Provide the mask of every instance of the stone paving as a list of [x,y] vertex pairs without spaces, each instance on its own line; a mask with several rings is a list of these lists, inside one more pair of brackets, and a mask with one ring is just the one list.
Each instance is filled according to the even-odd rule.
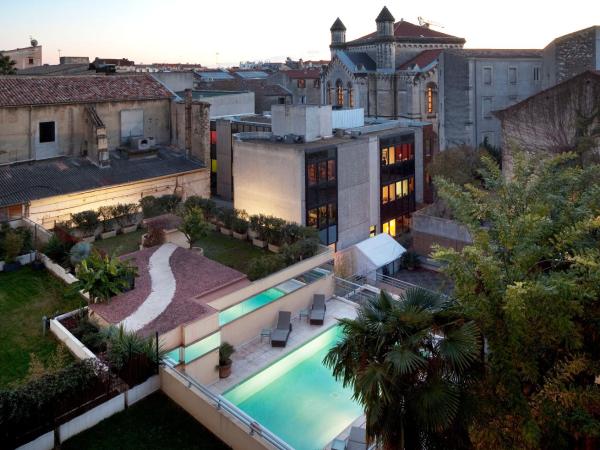
[[236,352],[232,356],[233,365],[231,377],[220,380],[210,386],[216,393],[223,393],[251,376],[272,363],[305,343],[315,336],[323,332],[337,323],[337,318],[349,317],[353,319],[356,315],[356,306],[350,302],[338,299],[329,299],[326,304],[327,308],[324,325],[310,325],[305,317],[300,320],[299,316],[294,316],[292,320],[293,329],[285,348],[274,348],[266,337],[262,339],[258,336],[250,342],[236,348]]

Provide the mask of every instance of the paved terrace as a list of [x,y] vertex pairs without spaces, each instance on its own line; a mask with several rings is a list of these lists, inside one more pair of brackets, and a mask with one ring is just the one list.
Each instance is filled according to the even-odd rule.
[[[259,336],[246,344],[236,348],[236,352],[232,355],[233,365],[232,375],[211,385],[212,390],[220,394],[228,390],[271,364],[278,359],[291,352],[330,327],[336,324],[338,318],[354,318],[356,314],[356,306],[350,302],[337,299],[330,299],[326,304],[327,308],[325,320],[323,325],[310,325],[306,318],[292,317],[293,330],[290,335],[286,348],[273,348],[268,338],[263,338],[262,343]],[[277,324],[273,323],[273,327]]]

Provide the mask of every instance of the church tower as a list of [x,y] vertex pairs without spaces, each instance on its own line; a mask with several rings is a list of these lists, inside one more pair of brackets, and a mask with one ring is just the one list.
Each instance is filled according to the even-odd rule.
[[395,48],[394,27],[395,19],[386,6],[385,5],[376,19],[377,31],[377,37],[378,41],[377,46],[377,55],[376,62],[378,71],[387,72],[391,72],[395,71]]
[[338,17],[331,27],[330,29],[331,33],[331,42],[330,46],[332,59],[335,54],[337,48],[341,47],[345,44],[346,40],[346,28],[342,22],[339,17]]

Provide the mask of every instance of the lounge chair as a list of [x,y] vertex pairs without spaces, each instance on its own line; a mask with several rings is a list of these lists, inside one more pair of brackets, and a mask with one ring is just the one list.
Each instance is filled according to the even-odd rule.
[[351,428],[346,449],[349,450],[367,450],[366,432],[365,428],[355,427]]
[[279,311],[278,320],[276,328],[272,331],[271,338],[271,343],[272,347],[285,347],[290,333],[292,331],[291,316],[291,312],[287,311]]
[[322,294],[314,294],[313,302],[309,318],[310,324],[321,325],[324,323],[325,313],[326,309],[325,300],[325,296]]

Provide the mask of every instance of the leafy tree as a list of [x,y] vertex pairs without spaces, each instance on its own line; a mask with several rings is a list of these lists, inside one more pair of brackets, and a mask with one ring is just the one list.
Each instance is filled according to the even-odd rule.
[[207,236],[209,231],[209,225],[205,218],[204,213],[199,207],[192,207],[186,211],[183,217],[182,223],[179,229],[185,236],[189,244],[189,247],[192,248],[193,244],[203,237]]
[[468,315],[476,320],[486,340],[486,377],[478,387],[481,409],[471,430],[471,437],[477,448],[515,449],[539,449],[593,448],[600,433],[600,391],[596,378],[600,371],[600,165],[579,166],[576,154],[562,155],[533,160],[515,154],[514,177],[506,179],[491,158],[483,158],[482,187],[461,186],[444,179],[435,179],[441,197],[448,203],[457,219],[469,227],[475,243],[459,252],[449,249],[438,249],[434,257],[448,264],[446,271],[454,283],[456,297]]
[[5,56],[0,53],[0,75],[13,75],[17,72],[15,68],[14,67],[16,63],[15,61],[11,60],[9,56]]
[[385,449],[468,448],[467,425],[471,410],[469,389],[477,375],[477,362],[480,352],[479,333],[475,324],[461,317],[450,299],[422,289],[412,289],[403,294],[398,302],[384,292],[377,298],[369,301],[361,306],[356,319],[341,319],[340,324],[343,330],[343,337],[327,354],[324,363],[332,369],[335,377],[354,390],[353,396],[365,409],[368,439],[380,442]]
[[77,292],[82,291],[89,294],[90,302],[94,303],[108,301],[112,296],[120,294],[131,286],[131,279],[137,275],[137,268],[126,261],[122,261],[118,258],[113,256],[103,256],[99,252],[95,251],[77,267],[77,275],[78,281],[72,285]]
[[434,155],[432,161],[428,167],[428,171],[433,178],[442,177],[457,184],[462,185],[470,183],[475,183],[479,178],[479,171],[483,166],[481,156],[487,153],[485,149],[471,147],[464,145],[445,150]]

